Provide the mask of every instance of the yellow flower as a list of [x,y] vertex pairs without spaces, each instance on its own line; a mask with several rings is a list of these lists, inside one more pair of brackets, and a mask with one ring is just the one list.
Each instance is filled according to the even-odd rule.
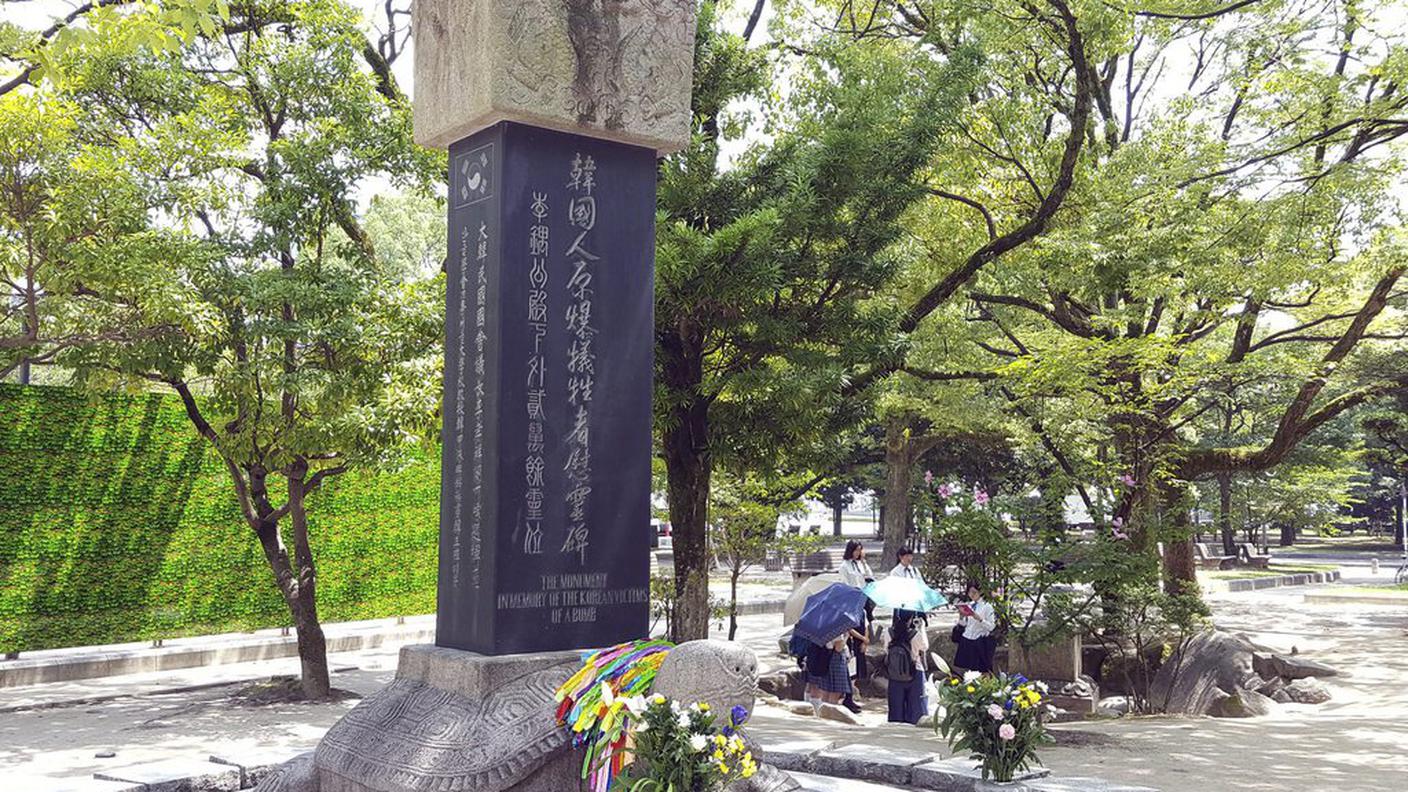
[[704,712],[708,712],[710,709],[709,704],[703,702],[698,705],[699,711]]
[[722,762],[724,755],[721,750],[715,750],[713,754],[713,758],[718,761]]
[[726,739],[723,735],[719,734],[714,736],[714,741],[716,745],[722,746],[726,743]]
[[966,692],[971,693],[975,692],[976,688],[974,686],[970,685],[966,687]]
[[959,684],[959,680],[957,678],[953,678],[949,681],[951,686],[956,686]]
[[730,772],[730,767],[726,764],[719,764],[719,768],[722,773],[726,775]]

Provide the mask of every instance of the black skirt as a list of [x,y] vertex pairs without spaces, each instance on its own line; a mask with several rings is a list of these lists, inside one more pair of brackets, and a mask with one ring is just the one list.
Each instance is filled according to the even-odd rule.
[[960,638],[955,658],[954,665],[962,669],[987,673],[991,673],[993,669],[993,660],[997,641],[989,635],[976,639]]

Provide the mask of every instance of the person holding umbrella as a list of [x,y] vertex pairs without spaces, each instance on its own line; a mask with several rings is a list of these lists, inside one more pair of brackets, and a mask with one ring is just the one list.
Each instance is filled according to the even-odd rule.
[[825,703],[839,703],[852,693],[845,652],[848,638],[861,637],[857,631],[864,626],[867,597],[860,590],[842,583],[836,583],[808,597],[801,615],[793,628],[794,636],[806,639],[812,643],[806,654],[808,695]]
[[[865,558],[865,546],[857,540],[849,540],[846,545],[840,572],[842,582],[860,590],[874,581],[874,574]],[[868,602],[865,610],[866,620],[859,630],[852,632],[852,636],[847,643],[847,650],[854,659],[854,667],[851,678],[857,682],[870,675],[867,663],[866,648],[869,643],[869,626],[873,621],[874,602]],[[846,695],[841,703],[854,713],[859,713],[861,709],[854,699],[854,691]]]

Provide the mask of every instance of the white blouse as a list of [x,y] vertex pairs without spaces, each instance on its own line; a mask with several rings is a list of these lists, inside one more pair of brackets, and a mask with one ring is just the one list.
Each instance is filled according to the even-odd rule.
[[970,640],[975,640],[987,636],[995,630],[996,624],[995,608],[988,602],[981,599],[975,603],[968,603],[975,613],[974,617],[960,616],[959,623],[964,625],[963,638]]
[[925,582],[923,577],[918,568],[912,565],[907,567],[903,564],[898,564],[889,572],[890,576],[894,576],[919,580],[921,583]]
[[873,579],[874,576],[868,563],[863,560],[850,559],[842,562],[840,572],[841,582],[857,588],[864,588],[867,579]]

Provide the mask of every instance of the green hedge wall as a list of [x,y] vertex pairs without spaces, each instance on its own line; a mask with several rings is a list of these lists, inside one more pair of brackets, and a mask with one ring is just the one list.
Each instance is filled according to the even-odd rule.
[[[289,619],[256,540],[240,518],[229,479],[208,444],[196,435],[175,397],[161,395],[86,394],[71,389],[0,384],[0,653],[287,626]],[[438,454],[427,450],[397,472],[345,475],[309,499],[310,532],[319,569],[318,614],[327,622],[434,612],[440,475]]]

